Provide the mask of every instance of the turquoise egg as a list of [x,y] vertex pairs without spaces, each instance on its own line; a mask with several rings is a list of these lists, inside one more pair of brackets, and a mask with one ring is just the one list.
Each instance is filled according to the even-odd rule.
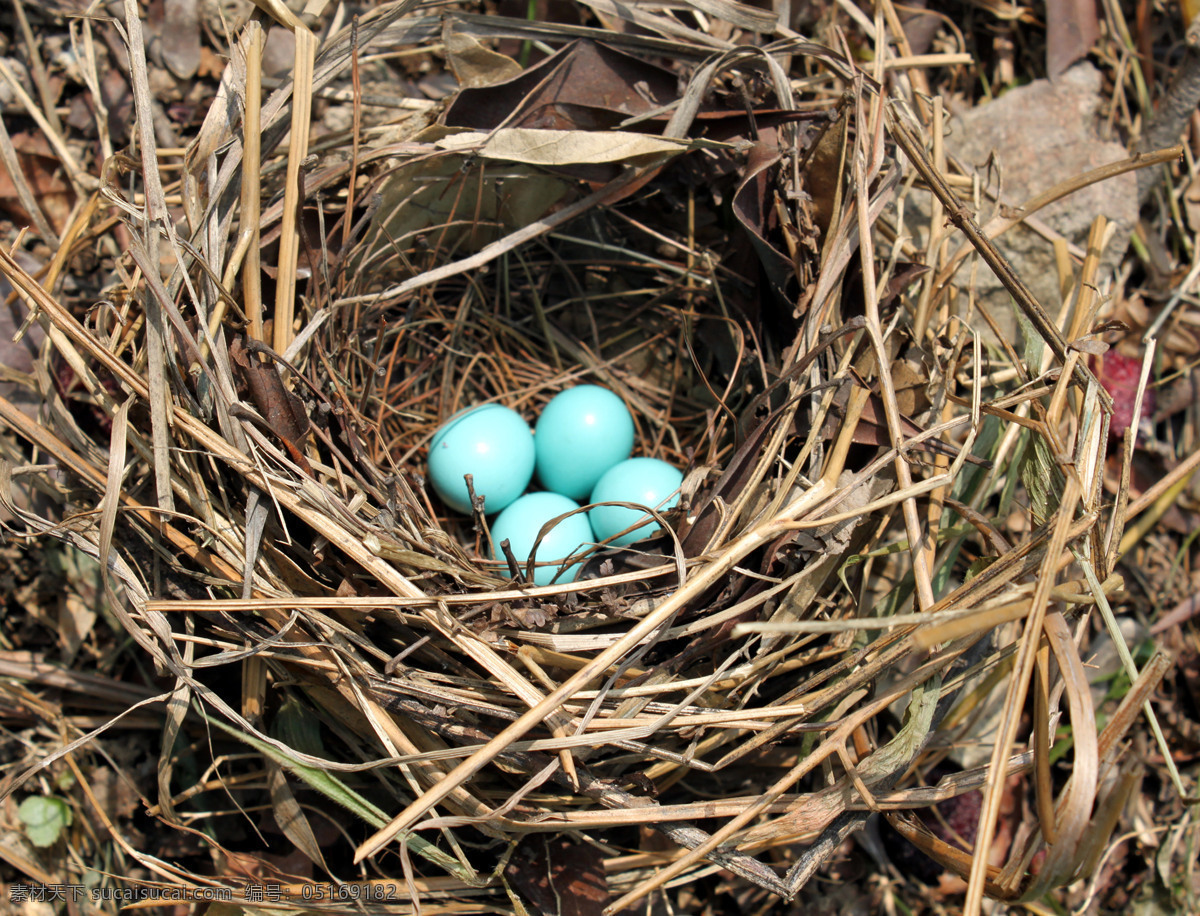
[[502,510],[521,495],[531,480],[535,464],[535,451],[531,428],[518,413],[502,405],[490,404],[466,410],[455,415],[434,434],[429,451],[429,478],[436,492],[446,505],[462,513],[471,514],[472,508],[464,476],[471,473],[475,494],[484,498],[485,513],[491,514]]
[[537,422],[535,439],[537,474],[546,489],[580,501],[588,497],[597,482],[606,471],[629,456],[634,445],[634,422],[623,401],[611,391],[595,385],[582,385],[562,391],[552,399],[542,412]]
[[[677,503],[684,475],[670,464],[657,459],[639,457],[626,460],[609,469],[598,481],[590,496],[590,503],[619,502],[638,504],[663,512]],[[647,517],[645,512],[619,506],[594,506],[588,513],[597,541],[604,541]],[[624,546],[648,537],[658,530],[658,524],[651,517],[646,523],[610,542],[610,546]]]
[[[541,528],[556,517],[581,508],[575,501],[556,493],[537,492],[524,495],[507,507],[491,525],[491,534],[494,547],[494,558],[503,562],[505,558],[500,546],[502,541],[508,540],[513,554],[518,561],[523,572]],[[537,563],[558,563],[595,541],[587,514],[581,512],[558,522],[537,545],[536,558]],[[534,584],[549,585],[557,577],[557,583],[566,583],[574,580],[582,564],[576,563],[559,574],[558,567],[553,565],[535,567]]]

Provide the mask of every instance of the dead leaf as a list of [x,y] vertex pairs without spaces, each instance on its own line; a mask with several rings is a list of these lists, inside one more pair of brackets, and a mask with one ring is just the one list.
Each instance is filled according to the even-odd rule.
[[898,262],[892,271],[879,297],[879,307],[881,312],[886,312],[893,308],[897,300],[915,281],[919,277],[930,270],[928,266],[912,262]]
[[1095,0],[1046,0],[1046,62],[1048,78],[1054,80],[1076,62],[1084,58],[1100,37],[1100,31]]
[[1110,349],[1110,345],[1101,340],[1081,338],[1068,343],[1071,349],[1093,356],[1102,356]]
[[898,358],[892,362],[890,369],[898,406],[903,416],[915,416],[926,410],[929,405],[926,389],[928,378],[919,363],[911,358]]
[[1200,394],[1199,376],[1194,371],[1174,376],[1157,391],[1156,404],[1153,414],[1153,421],[1157,423],[1187,409],[1197,403],[1197,399]]
[[[582,135],[609,131],[632,115],[648,114],[673,102],[678,89],[675,74],[595,42],[577,41],[514,77],[488,86],[463,88],[448,106],[440,122],[412,138],[416,143],[437,144],[445,155],[416,157],[393,170],[381,188],[381,204],[361,250],[365,253],[356,268],[377,273],[398,258],[406,271],[419,263],[426,252],[475,251],[575,200],[582,189],[575,179],[601,184],[611,181],[630,159],[678,153],[687,147],[646,134],[607,137]],[[475,165],[463,153],[474,155],[483,143]],[[635,193],[633,184],[622,193]]]
[[292,792],[283,771],[278,765],[271,763],[269,767],[269,786],[272,805],[272,813],[277,824],[292,844],[310,860],[322,868],[327,868],[322,852],[307,818]]
[[574,842],[566,837],[536,834],[522,840],[511,857],[505,871],[505,877],[530,904],[533,912],[561,916],[600,916],[610,899],[604,868],[604,854],[592,845]]
[[898,9],[902,26],[913,54],[923,54],[928,52],[932,45],[933,40],[942,27],[942,20],[937,14],[925,12],[929,0],[909,0],[904,9]]
[[253,402],[269,428],[283,443],[294,460],[310,473],[309,465],[300,448],[309,431],[309,419],[300,400],[285,387],[273,363],[262,361],[236,337],[229,347],[229,357],[240,379],[245,385]]
[[483,158],[543,166],[619,163],[633,164],[643,160],[674,155],[687,151],[695,144],[689,142],[624,131],[549,130],[525,128],[503,128],[492,133],[468,132],[447,137],[436,144],[439,148],[453,150],[474,150]]
[[1183,197],[1185,217],[1193,233],[1200,232],[1200,176],[1194,176],[1187,184]]
[[515,228],[529,225],[556,207],[573,199],[573,183],[525,165],[500,166],[491,161],[464,168],[463,157],[448,153],[438,158],[425,158],[402,165],[389,175],[381,189],[381,203],[362,249],[373,273],[383,268],[382,258],[395,259],[397,249],[410,258],[418,256],[422,248],[436,252],[446,250],[478,250]]
[[64,662],[68,664],[73,660],[81,647],[90,634],[99,615],[77,595],[67,593],[58,607],[57,629]]
[[[132,818],[141,807],[139,797],[135,787],[127,776],[118,774],[112,769],[105,767],[98,767],[89,775],[89,786],[98,806],[111,823]],[[98,817],[93,820],[98,827],[103,827],[103,823]]]
[[788,287],[796,272],[794,261],[772,243],[771,237],[779,235],[778,209],[774,206],[776,167],[781,158],[777,132],[773,128],[760,131],[760,139],[751,150],[745,169],[745,178],[734,195],[733,208],[736,218],[746,232],[758,256],[772,290],[781,301],[789,304],[795,298],[790,295]]
[[[49,144],[41,134],[22,131],[11,136],[12,143],[23,178],[46,218],[56,232],[60,233],[66,228],[75,200],[75,194]],[[26,225],[33,221],[21,205],[13,178],[0,160],[0,211],[6,212],[15,222]]]
[[455,29],[453,20],[447,18],[443,24],[442,40],[446,50],[448,65],[462,88],[480,88],[511,79],[520,74],[521,66],[509,57],[488,48],[476,38]]
[[[878,394],[876,384],[868,398],[852,437],[855,443],[886,447],[891,445],[891,436],[882,399]],[[844,408],[849,399],[850,384],[841,387],[835,395],[833,407],[829,412],[822,434],[831,440],[837,435],[844,417]],[[927,438],[916,447],[920,450],[944,455],[952,459],[958,458],[959,450],[938,438]],[[902,439],[908,441],[922,434],[924,429],[903,414],[900,419]],[[990,467],[990,463],[968,453],[966,461],[977,466]],[[862,380],[851,383],[866,387]]]
[[[850,545],[852,537],[862,521],[862,517],[857,517],[810,530],[800,530],[773,543],[768,553],[769,558],[784,545],[792,543],[812,555],[804,560],[806,568],[829,557],[839,557],[845,554]],[[886,479],[878,477],[851,487],[855,473],[850,471],[844,471],[838,481],[838,489],[846,492],[846,496],[839,502],[837,510],[838,514],[846,514],[862,508],[872,501],[884,495],[890,485]],[[795,602],[788,601],[781,604],[780,610],[785,610]],[[778,611],[774,619],[781,619]]]
[[597,42],[579,40],[512,79],[483,88],[463,89],[449,106],[442,120],[445,125],[489,131],[501,126],[555,129],[596,129],[614,127],[628,117],[652,112],[676,100],[678,88],[677,77],[668,71]]
[[723,21],[742,29],[770,34],[779,23],[778,14],[765,9],[759,9],[754,6],[730,0],[686,0],[687,5],[702,11],[716,19]]
[[163,62],[173,75],[182,80],[190,79],[197,73],[201,60],[201,39],[197,0],[165,0],[162,21],[157,24]]
[[823,233],[827,232],[834,214],[838,210],[843,190],[842,177],[845,173],[846,166],[844,161],[849,127],[850,110],[848,105],[843,105],[838,112],[837,120],[828,125],[817,140],[803,174],[805,190],[813,199],[816,223]]

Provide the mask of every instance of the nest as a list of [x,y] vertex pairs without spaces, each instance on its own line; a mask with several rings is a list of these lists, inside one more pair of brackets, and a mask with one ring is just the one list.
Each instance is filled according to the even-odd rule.
[[[1149,669],[1100,735],[1069,621],[1112,595],[1121,524],[1101,485],[1111,403],[1074,346],[1097,321],[1090,253],[1064,330],[1007,274],[1026,332],[1021,350],[974,330],[987,322],[947,279],[968,251],[1003,272],[1003,263],[952,194],[908,82],[892,98],[842,53],[799,40],[740,50],[637,7],[627,15],[655,37],[454,14],[433,18],[396,3],[325,40],[313,71],[256,106],[257,27],[245,30],[217,102],[183,164],[181,223],[171,222],[149,131],[141,134],[145,182],[118,158],[72,227],[44,285],[0,252],[6,274],[48,341],[37,419],[0,403],[11,438],[6,482],[32,481],[63,508],[41,513],[8,495],[20,532],[60,536],[101,561],[118,621],[173,685],[156,813],[176,824],[188,801],[172,771],[175,735],[210,722],[212,741],[282,775],[271,796],[304,799],[283,829],[291,842],[340,881],[368,858],[374,883],[431,912],[539,900],[538,869],[562,869],[560,888],[620,906],[719,868],[789,898],[874,811],[978,892],[1024,900],[1088,873],[1102,851],[1129,780],[1103,781],[1120,767],[1121,737],[1162,668]],[[593,549],[577,582],[536,588],[491,557],[486,517],[458,518],[435,502],[422,477],[426,445],[437,426],[462,406],[499,401],[532,418],[554,393],[582,381],[610,386],[632,408],[641,453],[687,469],[682,498],[660,537],[630,550]],[[440,36],[463,88],[452,103],[368,128],[356,103],[352,130],[306,141],[312,91],[348,77],[374,48],[417,47]],[[937,832],[913,812],[984,789],[982,831],[994,832],[1005,787],[1019,774],[1030,792],[1005,865],[973,863],[969,838]],[[46,290],[83,260],[108,206],[131,238],[119,280],[96,309]],[[1048,734],[1059,719],[1073,726],[1073,772],[1057,794],[1049,778]],[[554,57],[512,73],[487,41],[540,42]],[[932,197],[934,236],[918,250],[897,203]],[[348,842],[336,855],[315,839],[308,808],[344,821]],[[734,27],[764,13],[717,3]],[[593,84],[620,86],[620,100],[601,104]],[[230,784],[239,805],[263,797]],[[314,40],[294,22],[301,55]]]

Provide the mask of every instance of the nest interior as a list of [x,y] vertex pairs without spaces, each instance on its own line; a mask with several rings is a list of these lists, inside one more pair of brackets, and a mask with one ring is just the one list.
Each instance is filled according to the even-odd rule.
[[[931,226],[954,205],[907,80],[888,91],[841,53],[801,39],[742,49],[638,8],[629,33],[563,29],[395,3],[322,37],[313,70],[256,104],[257,29],[242,31],[219,98],[185,158],[168,204],[152,132],[141,133],[137,162],[116,158],[65,234],[59,256],[36,279],[1,252],[5,272],[46,340],[44,370],[25,380],[42,405],[36,418],[3,401],[12,529],[63,538],[102,561],[111,611],[175,689],[156,811],[166,824],[191,823],[178,748],[210,722],[212,741],[253,753],[228,772],[270,767],[303,803],[279,830],[325,874],[348,880],[358,862],[428,905],[542,894],[529,880],[549,859],[621,906],[718,866],[768,892],[790,898],[874,811],[940,864],[996,897],[1025,900],[1086,873],[1108,841],[1104,818],[1130,789],[1103,778],[1118,771],[1127,715],[1098,733],[1072,623],[1119,587],[1111,573],[1120,537],[1102,483],[1110,403],[1070,341],[1097,320],[1092,253],[1062,328],[1009,277],[1026,338],[1018,350],[974,330],[988,323],[951,283],[959,231],[950,225],[920,250],[903,230],[902,201],[918,192],[938,199]],[[490,559],[486,519],[457,517],[440,506],[422,477],[431,433],[460,407],[496,401],[533,418],[555,392],[584,381],[610,386],[634,413],[639,454],[662,457],[688,474],[666,534],[633,550],[594,550],[579,581],[532,589]],[[426,45],[439,38],[462,88],[444,105],[416,104],[373,125],[354,104],[352,128],[307,137],[313,91],[340,84],[375,49]],[[1023,820],[1004,866],[973,863],[970,836],[936,830],[910,812],[983,789],[983,831],[994,831],[1010,776],[1024,777]],[[82,270],[116,219],[126,244],[97,308],[62,293],[61,276]],[[1040,772],[1049,720],[1075,727],[1074,769],[1062,786]],[[758,10],[719,3],[728,29],[752,29]],[[543,55],[527,67],[494,48],[531,41]],[[13,494],[16,479],[63,508],[47,512]],[[353,813],[332,841],[315,822]],[[228,789],[240,805],[262,800],[254,786]],[[1129,697],[1143,698],[1155,682],[1150,669]]]

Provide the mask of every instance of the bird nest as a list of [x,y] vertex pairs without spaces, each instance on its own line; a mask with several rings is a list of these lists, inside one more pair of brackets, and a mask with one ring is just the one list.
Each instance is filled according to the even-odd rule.
[[[789,898],[873,812],[980,892],[1019,900],[1085,874],[1103,850],[1127,780],[1096,798],[1119,766],[1120,738],[1156,676],[1148,670],[1100,735],[1071,623],[1112,595],[1120,524],[1101,484],[1111,405],[1075,343],[1096,325],[1096,288],[1081,282],[1063,329],[1026,293],[955,198],[928,133],[926,104],[902,78],[891,96],[844,54],[797,38],[748,49],[636,6],[628,33],[410,10],[402,2],[324,38],[314,64],[258,105],[261,28],[248,25],[176,185],[164,192],[152,131],[139,133],[139,162],[115,157],[41,283],[0,252],[6,274],[47,340],[36,419],[3,401],[3,422],[37,454],[6,481],[32,481],[62,507],[40,512],[8,496],[21,533],[60,536],[102,561],[112,612],[171,684],[156,811],[165,824],[199,824],[174,768],[177,738],[210,722],[213,753],[251,752],[226,768],[228,798],[249,809],[269,792],[245,774],[267,767],[274,815],[287,838],[321,868],[310,881],[275,874],[293,893],[355,878],[427,913],[565,893],[618,907],[720,869]],[[686,470],[681,499],[659,537],[622,550],[595,547],[576,581],[537,588],[492,557],[487,517],[458,517],[439,503],[422,476],[432,432],[461,407],[496,401],[532,419],[555,393],[582,382],[615,390],[636,418],[637,450]],[[308,137],[314,95],[336,91],[377,48],[418,48],[439,39],[462,88],[441,106],[403,103],[371,125],[359,91],[347,131]],[[1019,354],[948,280],[965,252],[976,252],[1009,283],[1025,331]],[[981,790],[980,835],[1017,818],[1004,862],[974,862],[966,839],[913,812]],[[57,292],[56,279],[83,266],[95,238],[126,239],[101,307]],[[1071,776],[1054,787],[1047,744],[1057,721],[1072,725]],[[900,203],[933,200],[929,245],[915,246]],[[706,4],[728,34],[767,15],[739,4]],[[150,121],[138,31],[128,22],[140,118]],[[546,52],[527,68],[495,50],[494,39]],[[341,822],[341,839],[320,841],[314,812]],[[300,60],[317,41],[293,20]]]

